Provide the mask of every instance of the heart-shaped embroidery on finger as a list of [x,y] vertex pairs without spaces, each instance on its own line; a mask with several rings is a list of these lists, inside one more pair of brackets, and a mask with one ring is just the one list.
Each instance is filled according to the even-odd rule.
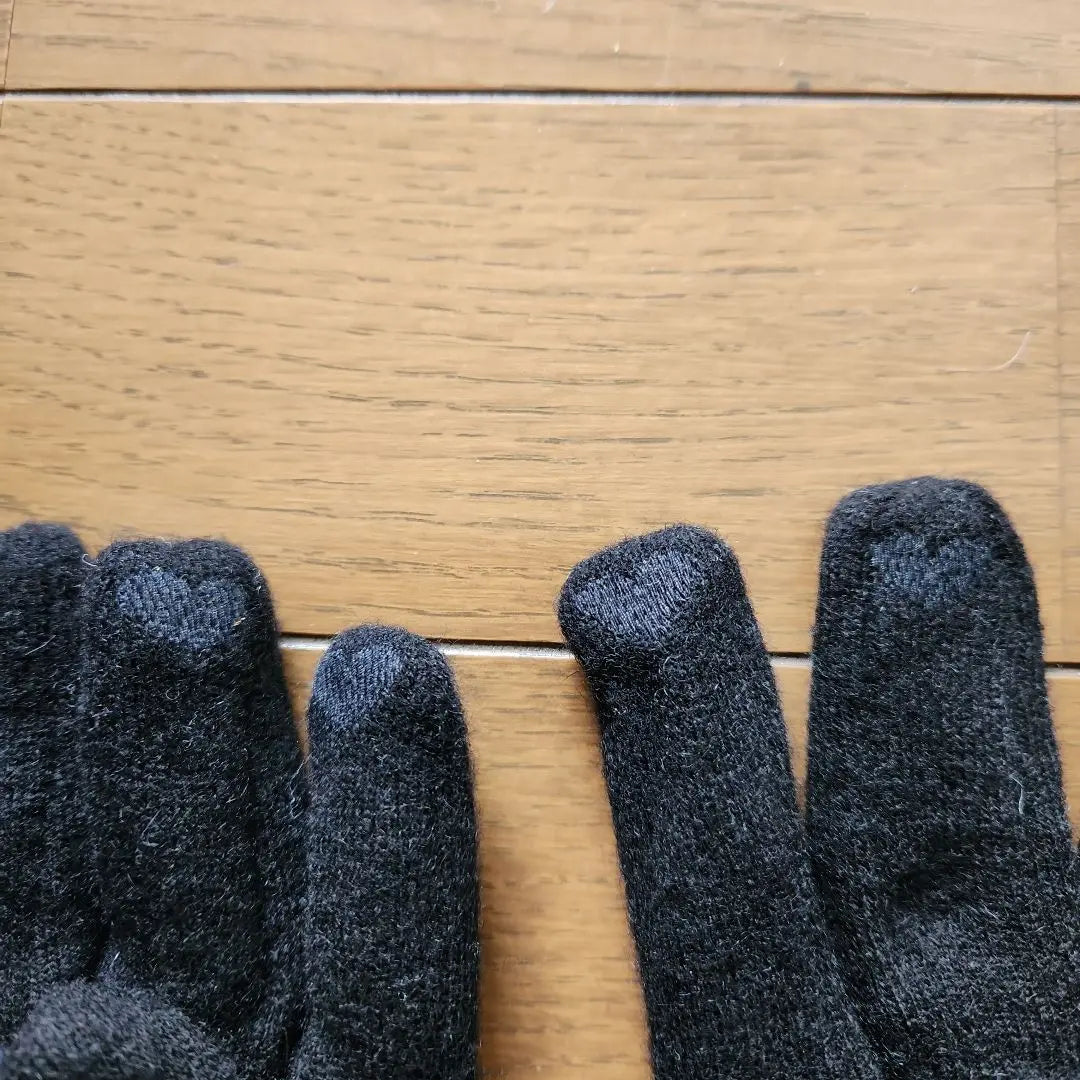
[[121,584],[117,593],[117,603],[124,615],[139,623],[146,632],[155,638],[200,651],[213,647],[229,636],[244,618],[248,606],[244,591],[234,582],[210,579],[193,586],[185,580],[165,570],[153,569],[134,574]]
[[924,537],[909,533],[902,533],[872,545],[871,562],[878,573],[879,587],[887,592],[896,593],[929,607],[942,607],[953,604],[969,593],[991,560],[991,551],[986,543],[962,537],[941,542],[931,547]]
[[392,642],[376,640],[359,649],[332,648],[318,666],[313,687],[313,700],[328,705],[327,717],[341,721],[355,719],[356,715],[368,712],[391,690],[404,668],[404,661],[400,647],[396,647]]
[[654,647],[664,641],[677,621],[703,587],[706,575],[702,565],[686,553],[675,550],[644,555],[631,572],[623,571],[602,576],[584,585],[573,597],[572,604],[580,613],[590,617],[622,641],[642,647]]

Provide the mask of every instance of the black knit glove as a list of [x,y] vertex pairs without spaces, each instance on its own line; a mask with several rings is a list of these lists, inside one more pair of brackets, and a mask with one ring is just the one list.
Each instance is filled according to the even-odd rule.
[[1008,518],[985,492],[969,484],[923,479],[855,492],[836,509],[826,533],[814,643],[806,825],[800,819],[770,664],[732,552],[711,533],[684,525],[625,542],[580,564],[568,579],[558,609],[565,635],[585,668],[600,714],[605,769],[650,1021],[654,1067],[657,1080],[864,1080],[1073,1080],[1080,1075],[1080,889],[1044,682],[1041,636],[1032,573]]
[[475,1076],[477,945],[475,821],[464,724],[449,670],[437,650],[406,633],[370,626],[336,638],[317,671],[308,720],[311,749],[309,796],[285,691],[269,594],[258,570],[237,549],[210,541],[117,543],[92,563],[69,531],[30,524],[0,535],[0,1077],[6,1080],[236,1080],[404,1077],[462,1080]]

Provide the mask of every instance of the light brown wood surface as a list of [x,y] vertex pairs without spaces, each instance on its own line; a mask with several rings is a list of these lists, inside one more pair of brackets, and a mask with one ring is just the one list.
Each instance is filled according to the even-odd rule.
[[920,92],[1063,94],[1080,91],[1080,7],[1072,0],[952,0],[762,0],[753,4],[694,0],[404,0],[390,4],[359,0],[234,0],[226,5],[203,0],[17,0],[9,80],[17,87],[283,87],[542,88]]
[[681,519],[723,531],[741,556],[772,650],[806,650],[821,525],[832,503],[854,485],[928,472],[968,476],[990,485],[1016,520],[1037,568],[1050,656],[1078,658],[1063,641],[1064,524],[1059,369],[1055,120],[1051,108],[1019,106],[680,106],[42,102],[9,100],[0,132],[0,380],[0,523],[41,515],[71,522],[96,544],[119,532],[225,535],[249,548],[272,579],[286,632],[323,634],[372,617],[444,639],[558,641],[552,603],[568,567],[621,535]]
[[[569,660],[455,656],[453,660],[468,718],[480,820],[483,908],[482,1052],[485,1075],[510,1080],[574,1080],[585,1075],[614,1080],[645,1080],[649,1077],[644,1012],[627,925],[609,809],[601,775],[595,725],[577,666]],[[1050,683],[1074,823],[1080,819],[1080,676],[1053,672]],[[775,669],[788,723],[797,777],[805,771],[805,736],[809,670],[805,664],[783,663]],[[287,649],[285,655],[298,715],[302,715],[319,651]]]
[[[13,0],[0,0],[0,89],[5,88],[8,62],[8,48],[13,11]],[[2,119],[3,102],[0,100],[0,119]]]
[[1060,363],[1062,370],[1062,443],[1066,533],[1065,574],[1066,620],[1065,633],[1070,655],[1080,651],[1080,112],[1072,109],[1060,109],[1057,118],[1059,225],[1059,276]]

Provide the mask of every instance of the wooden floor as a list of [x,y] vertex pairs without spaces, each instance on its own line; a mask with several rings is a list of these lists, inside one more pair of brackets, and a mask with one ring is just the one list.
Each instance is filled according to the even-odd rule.
[[394,622],[450,643],[469,711],[481,804],[485,910],[484,1067],[493,1078],[647,1077],[644,1030],[591,717],[577,671],[557,646],[552,600],[569,566],[601,544],[673,520],[699,521],[727,535],[741,557],[777,668],[798,759],[805,711],[808,636],[822,520],[835,499],[856,485],[932,471],[987,483],[1015,517],[1037,569],[1057,718],[1074,812],[1080,808],[1080,7],[1071,0],[766,0],[753,4],[688,0],[308,0],[0,0],[0,395],[0,527],[33,515],[71,522],[93,546],[130,532],[223,535],[246,546],[271,576],[299,707],[324,637],[359,620]]

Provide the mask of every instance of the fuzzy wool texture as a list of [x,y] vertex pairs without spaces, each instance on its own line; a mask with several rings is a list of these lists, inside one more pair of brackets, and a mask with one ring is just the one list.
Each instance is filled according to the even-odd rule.
[[300,1080],[351,1080],[360,1076],[402,1080],[472,1080],[476,1075],[479,904],[475,812],[465,724],[450,669],[438,649],[411,633],[379,626],[365,626],[337,636],[317,669],[308,714],[311,749],[311,799],[307,828],[310,890],[306,929],[310,1017],[294,1072]]
[[83,607],[85,648],[81,690],[86,767],[95,784],[94,861],[108,930],[99,981],[120,991],[148,988],[158,1003],[187,1017],[236,1065],[238,1078],[280,1076],[303,1009],[301,932],[304,890],[302,764],[281,669],[274,616],[264,578],[245,554],[227,544],[203,540],[168,543],[149,540],[114,544],[99,557],[86,585]]
[[232,1080],[237,1080],[236,1064],[206,1039],[205,1034],[177,1010],[160,1004],[147,993],[136,990],[122,990],[86,981],[57,985],[37,999],[27,1020],[3,1058],[3,1080]]
[[706,531],[683,525],[628,541],[585,561],[571,573],[558,608],[565,636],[583,664],[599,711],[605,770],[645,994],[657,1080],[696,1077],[928,1080],[1074,1080],[1080,1073],[1080,886],[1045,688],[1040,627],[1032,573],[1019,540],[1000,507],[980,487],[960,481],[922,478],[858,491],[838,505],[827,528],[814,641],[806,829],[796,813],[785,739],[767,657],[731,551]]
[[75,715],[78,678],[79,627],[76,613],[84,571],[83,550],[76,537],[60,526],[27,524],[0,534],[0,1048],[11,1037],[36,995],[52,984],[86,974],[94,958],[100,923],[81,853],[85,839],[80,827],[83,796],[77,777],[78,734]]
[[302,766],[286,693],[272,608],[264,579],[245,554],[224,543],[139,541],[114,544],[92,563],[71,533],[53,526],[26,526],[0,536],[0,723],[2,919],[0,1079],[9,1080],[341,1080],[357,1076],[470,1080],[476,1074],[479,911],[475,812],[464,718],[449,668],[437,648],[403,631],[367,626],[337,637],[317,670],[309,716],[311,769]]
[[730,1076],[742,1080],[867,1080],[881,1075],[842,987],[810,871],[806,840],[797,809],[785,733],[768,658],[734,556],[722,541],[703,529],[680,525],[609,548],[579,565],[569,576],[557,609],[566,640],[582,662],[598,708],[604,766],[650,1026],[656,1080]]
[[[40,546],[32,552],[32,573],[5,576],[5,600],[44,643],[29,654],[31,672],[42,666],[39,682],[26,689],[40,708],[59,701],[73,722],[53,723],[39,741],[39,768],[65,797],[57,798],[48,836],[38,830],[39,849],[25,852],[27,867],[44,881],[55,879],[80,902],[91,901],[98,920],[66,923],[81,962],[58,970],[41,966],[34,1001],[24,994],[13,1020],[20,1024],[0,1061],[3,1080],[185,1080],[199,1076],[225,1080],[282,1077],[304,1007],[301,943],[304,879],[301,761],[280,665],[275,622],[264,580],[245,554],[228,545],[209,541],[119,543],[86,566],[74,538],[54,530],[80,573],[80,587],[48,589],[53,564]],[[58,874],[53,861],[73,830],[78,841],[77,874]],[[19,679],[26,666],[19,656],[0,655],[3,679]],[[35,776],[24,771],[15,777],[21,793],[34,792]],[[3,751],[33,756],[17,737],[5,740]],[[24,954],[19,963],[32,970],[38,957]],[[60,981],[85,973],[92,981]]]
[[858,491],[838,505],[827,528],[821,567],[809,733],[808,822],[815,874],[851,996],[889,1076],[912,1080],[1062,1080],[1080,1075],[1080,877],[1061,785],[1061,771],[1047,700],[1035,584],[1022,544],[1001,508],[983,489],[969,483],[922,478]]

